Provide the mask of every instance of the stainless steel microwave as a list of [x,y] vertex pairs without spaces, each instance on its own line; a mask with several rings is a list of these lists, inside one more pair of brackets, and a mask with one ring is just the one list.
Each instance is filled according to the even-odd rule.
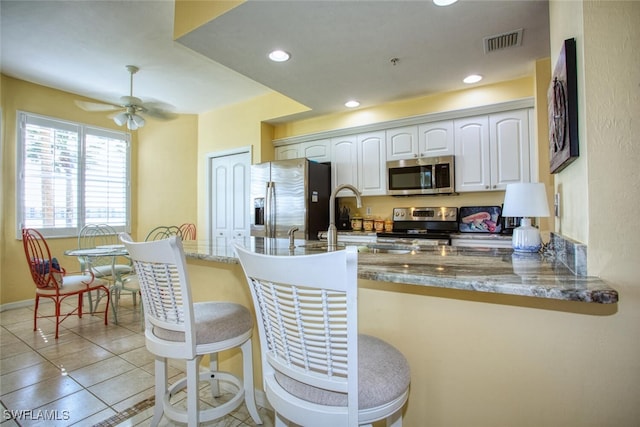
[[417,158],[387,162],[387,193],[390,195],[413,195],[446,194],[454,193],[454,156],[427,157]]

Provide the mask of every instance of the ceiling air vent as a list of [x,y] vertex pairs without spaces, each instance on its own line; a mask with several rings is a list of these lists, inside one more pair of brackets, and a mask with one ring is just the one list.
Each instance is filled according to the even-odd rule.
[[489,53],[494,51],[512,47],[519,46],[522,44],[523,28],[518,30],[512,31],[498,35],[490,36],[484,38],[484,47],[485,53]]

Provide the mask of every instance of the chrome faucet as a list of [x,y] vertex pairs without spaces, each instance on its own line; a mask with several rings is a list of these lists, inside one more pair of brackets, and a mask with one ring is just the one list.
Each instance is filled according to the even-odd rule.
[[292,251],[295,249],[295,245],[294,241],[295,237],[295,232],[300,230],[299,229],[299,228],[295,226],[294,226],[290,228],[287,233],[289,237],[289,250]]
[[329,205],[330,212],[329,213],[330,222],[327,234],[328,248],[329,251],[334,251],[337,247],[337,230],[335,224],[335,201],[337,193],[344,189],[348,189],[352,191],[355,195],[357,200],[357,209],[362,207],[361,195],[359,191],[352,185],[348,184],[343,184],[336,187],[332,192],[330,196]]

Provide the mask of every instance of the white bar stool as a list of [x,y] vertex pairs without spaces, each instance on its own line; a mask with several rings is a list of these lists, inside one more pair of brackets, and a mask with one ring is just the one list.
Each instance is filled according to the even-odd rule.
[[[193,303],[186,268],[186,261],[180,237],[174,236],[164,240],[135,243],[127,233],[120,233],[120,239],[125,245],[133,262],[138,277],[145,315],[145,339],[147,349],[155,355],[155,407],[151,426],[158,426],[163,414],[169,419],[195,427],[201,422],[206,422],[225,416],[239,407],[244,400],[251,416],[256,424],[262,424],[256,405],[254,393],[251,338],[253,327],[253,319],[248,309],[241,305],[229,302],[203,302]],[[243,380],[230,373],[217,371],[217,353],[235,347],[241,347],[243,360]],[[199,409],[199,381],[209,381],[214,399],[225,386],[236,389],[234,396],[220,405],[205,409]],[[167,358],[186,360],[187,376],[168,387]],[[186,387],[187,404],[186,410],[171,402],[171,398]],[[210,355],[209,371],[200,372],[199,365],[204,354]]]

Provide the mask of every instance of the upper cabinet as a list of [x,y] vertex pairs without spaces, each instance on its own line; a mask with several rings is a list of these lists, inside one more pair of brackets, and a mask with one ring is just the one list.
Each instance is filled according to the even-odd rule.
[[311,141],[275,147],[275,156],[276,160],[282,160],[305,157],[320,163],[329,162],[331,161],[331,143],[329,139]]
[[[358,173],[357,166],[358,158],[357,135],[350,135],[331,139],[331,166],[332,188],[345,184],[351,184],[358,189]],[[345,191],[337,196],[353,194],[351,192]]]
[[419,156],[418,141],[418,126],[407,126],[386,130],[386,157],[387,161],[392,161],[413,158]]
[[275,160],[284,160],[298,158],[300,157],[302,143],[298,144],[287,145],[275,147]]
[[358,135],[358,161],[357,165],[358,175],[358,185],[357,187],[364,196],[381,195],[386,195],[386,161],[385,138],[385,132],[381,131]]
[[504,190],[509,183],[522,182],[529,182],[531,178],[529,120],[529,114],[527,110],[519,110],[454,120],[456,192]]
[[311,141],[303,143],[302,144],[300,157],[304,157],[319,163],[330,162],[331,160],[331,143],[330,139],[322,139],[324,140]]
[[453,120],[442,121],[418,125],[419,156],[424,157],[454,155],[454,124]]
[[386,130],[386,147],[387,161],[407,159],[421,157],[428,157],[454,154],[454,143],[453,120],[448,120],[403,127]]
[[[505,190],[507,184],[535,180],[538,176],[537,159],[537,145],[534,138],[535,117],[532,97],[507,102],[403,118],[387,122],[373,123],[351,128],[344,128],[281,139],[274,142],[276,159],[283,159],[305,157],[320,162],[331,162],[332,185],[351,184],[360,190],[363,195],[386,195],[386,162],[424,157],[455,155],[455,192],[470,192]],[[346,191],[338,196],[352,194]]]
[[[332,188],[345,184],[350,184],[357,188],[363,196],[386,195],[386,166],[385,135],[384,131],[380,131],[331,139],[331,146]],[[338,196],[354,196],[351,191],[346,190],[338,193]]]

